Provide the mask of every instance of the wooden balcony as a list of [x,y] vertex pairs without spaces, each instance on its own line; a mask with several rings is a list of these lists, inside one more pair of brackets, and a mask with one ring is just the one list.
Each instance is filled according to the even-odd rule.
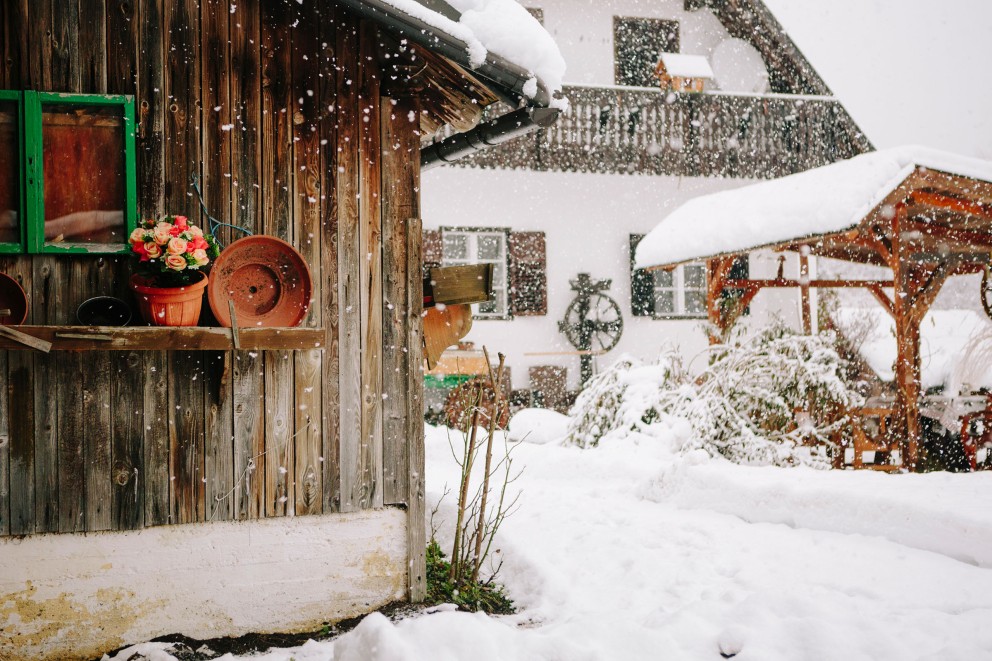
[[[873,148],[842,106],[834,97],[777,94],[753,95],[719,93],[675,94],[649,88],[566,86],[565,91],[572,108],[552,127],[485,151],[459,162],[469,166],[493,168],[520,168],[549,171],[613,173],[750,178],[774,178],[845,159]],[[495,110],[500,115],[509,108]]]

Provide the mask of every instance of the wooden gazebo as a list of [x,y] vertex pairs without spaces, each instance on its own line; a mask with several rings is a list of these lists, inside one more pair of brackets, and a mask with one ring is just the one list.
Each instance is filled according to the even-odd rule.
[[[809,289],[857,287],[867,289],[894,318],[897,342],[895,423],[903,445],[902,452],[911,471],[916,468],[920,438],[919,403],[921,392],[920,363],[920,324],[948,276],[981,272],[989,265],[992,248],[992,164],[921,148],[903,148],[871,153],[793,176],[695,199],[675,211],[643,240],[637,251],[637,266],[646,269],[669,268],[684,262],[706,260],[708,267],[708,318],[722,333],[731,327],[761,289],[795,287],[802,292],[804,330],[811,331]],[[799,278],[786,278],[781,270],[771,279],[734,279],[729,275],[735,257],[757,249],[799,252]],[[890,268],[891,279],[854,280],[809,278],[809,255]],[[736,290],[737,296],[723,297],[724,290]]]

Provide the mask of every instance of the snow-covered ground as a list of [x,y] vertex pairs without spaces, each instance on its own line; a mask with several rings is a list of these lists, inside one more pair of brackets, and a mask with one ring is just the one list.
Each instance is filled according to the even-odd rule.
[[[526,468],[515,485],[523,489],[522,506],[503,526],[499,547],[505,563],[499,576],[520,609],[518,615],[498,618],[445,610],[396,622],[374,613],[338,640],[272,651],[250,658],[268,661],[417,661],[719,659],[721,652],[740,660],[992,660],[992,473],[903,475],[843,471],[742,467],[696,453],[677,457],[663,441],[634,434],[625,439],[584,450],[552,443],[521,443],[512,451],[517,465]],[[430,506],[459,479],[445,429],[427,427],[427,470]],[[444,499],[438,517],[451,519],[451,495]],[[527,424],[541,423],[533,414]]]

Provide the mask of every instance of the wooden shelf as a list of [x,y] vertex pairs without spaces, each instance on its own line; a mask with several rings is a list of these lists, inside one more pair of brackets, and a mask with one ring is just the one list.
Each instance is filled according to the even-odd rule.
[[[51,350],[86,351],[235,350],[232,329],[211,327],[132,327],[55,326],[13,326],[12,329],[52,344]],[[327,342],[324,328],[294,327],[290,328],[238,328],[240,350],[322,350]],[[0,336],[0,350],[36,350],[7,336]]]

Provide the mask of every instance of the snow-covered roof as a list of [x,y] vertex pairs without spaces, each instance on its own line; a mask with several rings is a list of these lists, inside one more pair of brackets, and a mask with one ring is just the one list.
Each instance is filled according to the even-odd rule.
[[727,254],[733,254],[852,229],[919,167],[992,183],[992,162],[971,158],[923,147],[909,146],[866,153],[850,159],[782,178],[695,198],[675,210],[642,239],[636,251],[636,266],[640,268],[669,265]]
[[676,76],[686,78],[695,78],[712,79],[714,74],[708,60],[705,56],[674,53],[660,53],[660,60],[663,64],[667,73],[671,76]]
[[467,57],[466,65],[475,70],[483,65],[491,55],[496,55],[530,73],[533,78],[523,88],[524,95],[533,99],[538,89],[539,80],[551,95],[561,90],[565,67],[565,62],[553,38],[531,14],[514,0],[446,0],[378,0],[374,2],[361,2],[367,6],[386,5],[428,26],[434,37],[448,36],[464,44]]

